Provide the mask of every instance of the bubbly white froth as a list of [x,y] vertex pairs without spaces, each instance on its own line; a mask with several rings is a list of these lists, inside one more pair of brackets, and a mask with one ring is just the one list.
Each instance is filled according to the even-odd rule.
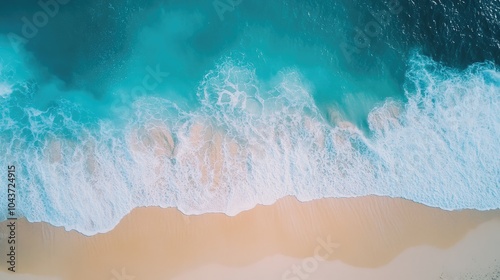
[[[294,195],[302,200],[330,197],[349,197],[369,195],[400,197],[445,209],[492,209],[500,207],[500,98],[500,74],[492,65],[480,64],[461,72],[439,66],[427,58],[416,55],[407,74],[407,103],[390,100],[370,112],[368,119],[371,135],[367,136],[359,129],[332,111],[333,122],[324,118],[315,104],[310,91],[297,71],[285,70],[269,83],[257,79],[252,69],[226,62],[207,75],[199,88],[200,108],[193,112],[180,111],[161,98],[142,98],[135,103],[136,113],[124,130],[118,129],[109,121],[101,121],[98,131],[87,129],[75,122],[63,112],[58,116],[64,119],[68,128],[80,135],[78,139],[63,139],[55,135],[25,149],[20,139],[12,139],[6,157],[16,159],[24,188],[19,204],[20,210],[30,221],[45,221],[87,234],[108,231],[135,206],[150,206],[177,207],[185,213],[223,212],[232,215],[259,204],[270,204],[283,196]],[[28,109],[33,131],[50,129],[55,117]],[[4,204],[6,192],[0,192],[0,199]],[[7,164],[2,157],[0,164]]]

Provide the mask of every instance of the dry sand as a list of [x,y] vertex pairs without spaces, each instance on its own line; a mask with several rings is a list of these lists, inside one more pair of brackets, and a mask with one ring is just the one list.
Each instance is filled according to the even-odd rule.
[[[135,280],[150,280],[192,277],[191,272],[201,271],[211,264],[243,271],[250,270],[265,273],[262,269],[267,266],[273,278],[261,279],[282,279],[284,271],[272,272],[276,261],[295,261],[316,255],[315,251],[329,259],[320,266],[341,269],[354,268],[359,271],[394,267],[390,271],[402,268],[421,269],[416,263],[436,263],[447,258],[441,249],[455,250],[453,254],[468,254],[461,243],[480,244],[493,242],[489,248],[499,247],[498,237],[500,233],[500,211],[444,211],[401,199],[381,197],[372,197],[337,199],[323,199],[302,203],[291,197],[287,197],[269,206],[259,206],[231,218],[223,214],[205,214],[198,216],[185,216],[176,209],[146,208],[136,209],[124,218],[112,232],[88,237],[74,231],[69,232],[45,223],[30,223],[24,220],[18,220],[17,275],[26,274],[49,277],[45,279],[119,280],[128,278],[119,276],[133,275]],[[0,243],[1,254],[1,272],[7,272],[6,257],[6,241],[3,237]],[[333,246],[327,255],[325,249],[315,250],[321,243],[330,240]],[[6,221],[0,224],[0,235],[6,233]],[[19,279],[5,273],[0,275],[0,279]],[[417,257],[410,252],[416,248],[424,248]],[[500,251],[496,250],[492,257],[500,259]],[[204,279],[214,279],[203,271]],[[289,274],[284,279],[298,279]]]
[[[461,279],[474,280],[485,280],[500,279],[500,221],[496,220],[485,223],[468,233],[465,238],[449,249],[440,249],[424,245],[407,249],[388,264],[378,268],[363,268],[351,266],[339,261],[315,261],[309,258],[300,259],[279,255],[267,257],[257,263],[242,267],[234,267],[210,264],[194,269],[174,278],[174,280],[197,280],[206,279],[229,280],[296,280],[300,279],[317,280],[392,280],[432,280],[457,280]],[[297,274],[293,274],[295,268],[301,270]]]

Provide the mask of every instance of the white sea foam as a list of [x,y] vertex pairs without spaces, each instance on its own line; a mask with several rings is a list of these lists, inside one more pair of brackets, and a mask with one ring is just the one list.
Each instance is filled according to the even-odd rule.
[[0,96],[1,98],[5,98],[12,93],[12,90],[11,85],[10,85],[6,83],[0,83]]
[[[3,167],[7,165],[6,159],[16,159],[20,179],[19,211],[31,221],[45,221],[90,235],[109,230],[134,207],[155,205],[176,207],[188,214],[219,212],[234,215],[259,203],[270,204],[283,196],[294,195],[301,200],[329,197],[349,197],[369,195],[400,197],[445,209],[475,208],[483,210],[500,208],[500,97],[500,75],[493,65],[479,64],[461,72],[439,66],[426,57],[415,56],[407,75],[407,103],[389,100],[371,112],[368,119],[371,135],[367,136],[353,125],[337,116],[334,121],[324,119],[315,104],[310,91],[297,70],[286,69],[267,84],[258,80],[252,69],[226,62],[207,75],[199,87],[200,108],[192,113],[173,109],[169,101],[158,98],[142,98],[135,103],[136,115],[124,130],[118,129],[109,121],[102,121],[97,129],[89,129],[77,123],[62,110],[55,116],[27,108],[32,131],[51,130],[55,119],[62,119],[66,126],[77,137],[63,139],[57,134],[29,143],[21,138],[13,139],[6,146],[7,156],[0,161]],[[6,202],[6,192],[0,192],[0,201]]]
[[3,63],[0,60],[0,98],[5,98],[9,96],[12,92],[12,86],[5,78],[6,74],[5,72]]

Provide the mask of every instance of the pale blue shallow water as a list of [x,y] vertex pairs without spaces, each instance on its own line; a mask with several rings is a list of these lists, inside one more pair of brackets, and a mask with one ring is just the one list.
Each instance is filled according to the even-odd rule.
[[[185,213],[222,212],[233,215],[258,203],[269,204],[286,195],[294,195],[303,200],[325,197],[349,197],[369,195],[400,197],[444,209],[495,209],[500,207],[500,129],[499,14],[500,8],[497,2],[446,3],[393,1],[242,1],[220,15],[212,2],[176,1],[113,1],[103,4],[98,1],[72,1],[63,5],[29,38],[23,35],[23,17],[32,20],[43,8],[29,1],[0,4],[0,151],[0,167],[15,164],[18,170],[18,213],[32,221],[44,221],[88,234],[110,230],[133,207],[154,205],[177,207]],[[204,176],[199,168],[210,155],[207,149],[213,141],[220,141],[223,148],[218,152],[223,168],[216,189],[214,183],[217,172],[209,169]],[[170,136],[175,146],[174,154],[159,156],[154,143],[169,141]],[[193,128],[202,126],[203,142],[193,141]],[[0,192],[0,207],[7,208],[7,192]],[[234,154],[229,146],[236,144],[238,152]]]

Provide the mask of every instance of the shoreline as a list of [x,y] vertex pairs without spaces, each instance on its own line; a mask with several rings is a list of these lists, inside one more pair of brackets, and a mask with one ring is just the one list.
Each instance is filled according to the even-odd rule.
[[[318,245],[318,238],[339,246],[327,257],[328,261],[339,261],[351,266],[361,268],[377,268],[388,264],[409,248],[428,246],[441,249],[449,248],[460,242],[469,232],[482,224],[493,220],[500,221],[500,210],[481,211],[473,210],[448,211],[430,207],[403,199],[380,197],[370,197],[335,199],[321,199],[302,203],[293,197],[286,197],[269,206],[260,205],[234,216],[218,213],[210,213],[194,216],[185,215],[175,208],[144,207],[135,209],[121,220],[117,226],[109,232],[88,236],[44,223],[31,223],[23,219],[18,220],[18,233],[19,274],[31,274],[41,276],[55,276],[65,280],[96,279],[113,279],[113,272],[124,268],[140,280],[169,279],[210,263],[237,268],[253,264],[269,256],[280,255],[293,258],[309,258]],[[0,246],[1,252],[5,252],[7,243],[2,240]],[[5,234],[5,221],[0,226],[0,233]],[[2,261],[1,272],[7,271],[6,263]]]
[[[447,209],[436,206],[427,205],[424,203],[401,197],[393,197],[382,195],[372,195],[348,197],[332,197],[316,198],[309,200],[301,200],[294,195],[290,195],[283,197],[276,200],[271,203],[258,203],[247,209],[243,209],[233,214],[229,213],[215,211],[211,212],[197,213],[189,214],[176,207],[150,206],[138,206],[133,208],[117,221],[115,225],[104,231],[97,231],[93,233],[86,233],[73,228],[68,229],[68,227],[64,225],[56,225],[46,221],[30,221],[25,217],[18,218],[18,220],[25,220],[25,222],[32,224],[39,224],[39,223],[56,228],[60,228],[67,232],[75,232],[84,236],[90,238],[96,235],[105,234],[112,231],[128,216],[132,213],[137,210],[141,211],[152,208],[156,209],[175,210],[187,218],[206,215],[223,215],[229,218],[233,218],[243,213],[250,211],[257,207],[268,207],[280,202],[282,200],[296,200],[296,202],[305,204],[323,200],[340,200],[373,199],[388,199],[401,200],[406,202],[441,211],[450,212],[471,211],[488,212],[495,211],[500,213],[500,208],[488,209],[467,208],[457,209]],[[0,225],[7,222],[9,220],[0,221]]]

